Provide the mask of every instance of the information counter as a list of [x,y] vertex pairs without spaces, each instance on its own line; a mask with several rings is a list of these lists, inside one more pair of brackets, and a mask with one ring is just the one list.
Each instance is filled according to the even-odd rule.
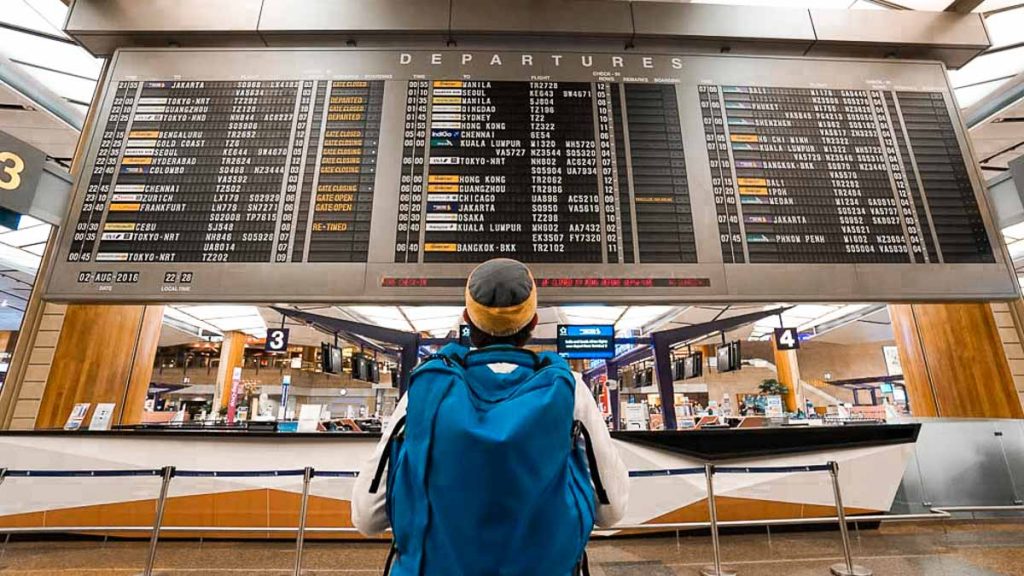
[[[228,432],[145,429],[107,432],[11,431],[0,433],[0,462],[9,470],[73,470],[158,469],[169,465],[181,470],[216,471],[297,470],[309,466],[322,471],[355,471],[370,456],[381,435],[370,433],[318,433]],[[614,433],[614,440],[631,472],[700,467],[707,461],[736,467],[807,466],[838,461],[845,502],[851,514],[886,512],[891,509],[921,424]],[[0,486],[0,526],[145,526],[151,524],[160,482],[159,477],[71,478],[10,478]],[[296,526],[302,487],[302,476],[212,477],[178,477],[172,481],[163,525],[198,527],[283,527]],[[720,519],[727,520],[828,516],[834,514],[832,489],[827,472],[716,475],[716,491]],[[633,477],[628,514],[622,524],[706,521],[705,480],[702,475],[652,476]],[[310,527],[351,527],[350,504],[352,478],[313,478],[308,518]],[[168,532],[166,537],[256,538],[289,537],[284,532]],[[327,538],[354,537],[352,531],[315,534]]]

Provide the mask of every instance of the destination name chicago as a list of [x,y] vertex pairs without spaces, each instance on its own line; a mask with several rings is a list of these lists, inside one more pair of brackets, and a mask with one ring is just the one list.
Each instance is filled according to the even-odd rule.
[[496,67],[509,66],[517,66],[522,68],[573,67],[592,68],[596,70],[635,69],[653,69],[667,65],[676,70],[683,70],[683,56],[659,56],[598,54],[518,53],[428,52],[416,53],[404,52],[399,54],[399,65],[426,65],[437,66],[457,64],[462,66],[483,65]]

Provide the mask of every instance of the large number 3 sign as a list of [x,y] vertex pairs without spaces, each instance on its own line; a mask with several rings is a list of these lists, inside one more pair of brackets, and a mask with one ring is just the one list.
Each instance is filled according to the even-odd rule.
[[15,190],[21,185],[21,174],[25,166],[23,159],[17,154],[10,152],[0,152],[0,190],[11,191]]

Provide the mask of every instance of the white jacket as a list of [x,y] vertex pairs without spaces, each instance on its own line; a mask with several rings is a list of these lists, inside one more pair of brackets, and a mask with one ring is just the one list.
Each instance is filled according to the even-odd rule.
[[[619,522],[624,516],[628,500],[628,472],[611,440],[607,427],[594,399],[579,374],[573,373],[576,378],[574,419],[580,421],[590,434],[594,453],[601,479],[610,503],[603,505],[595,500],[596,512],[595,521],[598,526],[609,527]],[[371,495],[369,488],[388,440],[396,423],[406,414],[407,395],[400,400],[372,456],[361,468],[353,489],[352,502],[352,519],[356,528],[364,535],[380,534],[390,526],[386,510],[386,488],[383,482],[376,493]]]

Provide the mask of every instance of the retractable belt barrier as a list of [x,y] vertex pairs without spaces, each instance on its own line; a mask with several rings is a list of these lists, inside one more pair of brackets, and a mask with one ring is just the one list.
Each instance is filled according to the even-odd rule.
[[160,469],[152,470],[23,470],[10,469],[2,471],[3,477],[8,478],[19,477],[26,478],[30,477],[49,478],[74,477],[122,477],[159,476],[164,472]]
[[[330,533],[356,532],[352,527],[306,527],[311,480],[315,478],[355,479],[359,475],[358,471],[301,469],[248,471],[242,470],[180,470],[170,466],[159,469],[93,470],[33,470],[0,468],[0,485],[9,478],[78,478],[161,477],[161,483],[153,526],[137,526],[0,527],[0,533],[103,532],[113,531],[150,532],[150,544],[143,576],[152,576],[155,563],[160,531],[189,532],[204,531],[219,532],[296,532],[295,576],[301,576],[305,532]],[[298,527],[265,527],[161,526],[171,480],[176,477],[187,478],[239,478],[302,477],[303,484]],[[701,467],[643,470],[629,471],[630,478],[656,478],[705,475],[709,515],[708,522],[667,523],[632,525],[620,525],[600,530],[637,530],[695,528],[710,528],[715,563],[700,570],[703,576],[735,576],[736,571],[722,567],[717,510],[714,494],[714,475],[719,474],[780,474],[826,472],[830,474],[837,517],[801,518],[723,522],[729,526],[803,525],[838,522],[842,539],[844,562],[830,566],[832,576],[871,576],[871,570],[853,563],[846,516],[839,480],[839,465],[835,462],[818,465],[747,467],[706,465]],[[1024,506],[983,506],[977,507],[933,508],[929,514],[881,515],[859,516],[863,520],[923,520],[952,518],[952,512],[983,511],[1024,511]]]

